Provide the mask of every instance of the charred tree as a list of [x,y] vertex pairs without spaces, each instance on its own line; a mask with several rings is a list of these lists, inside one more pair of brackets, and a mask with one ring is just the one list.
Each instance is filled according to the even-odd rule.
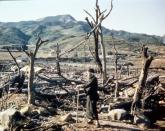
[[136,91],[133,99],[131,110],[132,114],[135,110],[136,112],[136,109],[141,108],[141,102],[143,91],[146,85],[146,82],[148,74],[149,67],[153,59],[153,57],[148,55],[148,48],[144,46],[142,48],[142,53],[143,63],[140,76],[139,79],[139,83],[137,89],[136,87]]
[[34,95],[35,96],[33,84],[34,76],[34,72],[35,74],[34,69],[34,64],[37,53],[41,45],[42,45],[46,42],[48,42],[48,40],[43,41],[40,37],[39,37],[36,43],[35,49],[34,52],[30,51],[29,52],[24,50],[24,51],[27,55],[29,58],[29,68],[28,83],[28,104],[34,104],[34,99],[35,99]]
[[[98,37],[99,33],[98,30],[94,30],[93,32],[94,42],[94,57],[97,64],[100,72],[102,73],[103,72],[102,69],[102,65],[99,55],[99,35]],[[89,25],[91,28],[91,29],[94,28],[94,25],[92,21],[90,23],[88,17],[86,17],[86,20]],[[94,22],[97,24],[98,24],[98,21]]]
[[56,59],[57,73],[60,77],[61,75],[60,63],[58,62],[60,62],[60,58],[59,54],[60,52],[58,43],[57,42],[56,55]]
[[115,58],[114,62],[115,68],[115,80],[116,78],[115,87],[115,99],[118,95],[118,84],[119,86],[118,81],[118,67],[117,69],[118,63],[118,52],[115,45],[114,40],[112,35],[112,40],[115,53],[114,54],[114,58]]
[[[111,12],[113,7],[112,0],[111,1],[111,7],[107,14],[105,14],[106,10],[105,11],[101,11],[100,6],[99,8],[98,0],[96,0],[96,6],[95,13],[95,17],[92,16],[89,12],[85,11],[87,14],[91,19],[91,20],[90,22],[87,16],[86,19],[86,20],[90,27],[92,28],[99,24],[100,22],[100,24],[97,29],[93,31],[94,40],[95,48],[95,60],[97,64],[102,75],[103,80],[103,84],[105,83],[107,78],[106,77],[106,56],[105,45],[103,39],[102,25],[101,24],[105,18],[106,19],[109,16]],[[102,57],[103,55],[102,61],[102,63],[100,58],[99,55],[99,43],[101,47]]]

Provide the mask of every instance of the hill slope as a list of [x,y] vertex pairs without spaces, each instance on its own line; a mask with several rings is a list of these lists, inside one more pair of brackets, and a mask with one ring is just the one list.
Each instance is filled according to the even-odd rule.
[[[0,45],[12,45],[10,44],[17,45],[21,45],[34,44],[39,33],[43,39],[49,39],[49,40],[52,46],[57,41],[61,41],[65,40],[65,41],[69,38],[73,38],[80,39],[81,35],[86,33],[91,30],[90,29],[90,28],[86,22],[80,21],[76,21],[72,16],[68,15],[60,15],[56,16],[52,16],[41,19],[39,19],[35,21],[26,21],[18,22],[0,23]],[[163,38],[159,36],[154,36],[143,34],[131,33],[124,31],[120,31],[110,30],[103,27],[103,32],[105,36],[108,36],[113,35],[115,38],[130,42],[142,41],[146,41],[149,43],[160,44],[163,42]]]

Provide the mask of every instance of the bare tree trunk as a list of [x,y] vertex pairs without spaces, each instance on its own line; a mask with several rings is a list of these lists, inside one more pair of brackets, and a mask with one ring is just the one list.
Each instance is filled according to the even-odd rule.
[[28,104],[34,104],[34,100],[35,100],[34,98],[35,94],[34,92],[35,88],[34,90],[33,86],[34,72],[35,74],[34,69],[34,64],[35,58],[40,47],[40,46],[46,42],[48,42],[48,40],[42,41],[40,37],[39,37],[36,43],[36,46],[34,52],[29,52],[24,50],[24,51],[29,58],[30,59],[30,63],[29,63],[30,65],[29,66],[30,70],[29,68],[28,84]]
[[[103,42],[103,37],[101,25],[102,21],[107,18],[110,14],[112,10],[113,7],[112,0],[111,1],[111,7],[107,14],[105,14],[106,10],[102,11],[100,9],[98,2],[98,0],[96,0],[95,15],[95,17],[92,16],[89,12],[85,11],[92,20],[93,21],[89,21],[88,17],[86,17],[86,20],[90,27],[92,28],[99,24],[100,23],[99,27],[94,31],[93,30],[93,34],[95,42],[95,59],[103,78],[103,85],[105,81],[106,83],[106,59],[105,46]],[[100,59],[99,56],[98,49],[99,45],[99,39],[100,41],[103,58],[102,62],[102,64]]]
[[34,99],[34,95],[33,97],[34,93],[33,90],[33,86],[34,72],[34,58],[35,60],[34,56],[31,56],[30,59],[30,66],[29,71],[28,84],[28,104],[33,104],[34,100],[33,102]]
[[118,62],[117,54],[115,52],[115,80],[116,78],[115,87],[115,98],[117,98],[118,94],[118,72],[117,68]]
[[102,71],[103,69],[102,74],[103,84],[104,86],[105,81],[106,83],[107,78],[106,74],[107,76],[106,69],[106,56],[105,45],[103,41],[102,27],[100,25],[99,30],[100,42],[101,46],[102,58],[103,56],[102,61],[103,68]]
[[59,54],[60,52],[58,42],[57,45],[56,56],[56,60],[57,72],[60,77],[61,75],[61,71],[59,61],[60,63],[60,58]]
[[148,48],[144,46],[142,48],[143,64],[143,65],[139,79],[139,84],[137,88],[136,89],[136,90],[133,101],[131,109],[131,111],[132,115],[135,110],[136,112],[136,108],[140,108],[141,106],[140,101],[142,96],[143,90],[145,87],[148,74],[149,67],[153,59],[153,58],[152,56],[148,56],[147,52],[148,50]]
[[[102,75],[102,65],[99,55],[99,34],[98,29],[97,29],[93,31],[94,43],[95,47],[94,45],[95,50],[94,48],[95,51],[94,52],[94,57],[99,69],[99,70]],[[88,16],[87,18],[86,16],[86,20],[89,25],[91,28],[91,29],[94,28],[95,25],[98,25],[98,17],[99,17],[97,14],[96,18],[96,22],[94,19],[93,22],[89,22]],[[85,12],[88,14],[89,14],[87,11]]]
[[99,36],[95,37],[94,36],[95,42],[95,59],[97,64],[99,68],[100,73],[102,74],[103,73],[101,60],[100,59],[98,50],[99,50],[98,37]]
[[115,80],[116,78],[115,87],[115,99],[118,95],[118,68],[117,70],[118,62],[118,52],[115,45],[113,38],[113,35],[112,38],[113,45],[115,52],[114,56],[115,60],[114,62],[115,66]]

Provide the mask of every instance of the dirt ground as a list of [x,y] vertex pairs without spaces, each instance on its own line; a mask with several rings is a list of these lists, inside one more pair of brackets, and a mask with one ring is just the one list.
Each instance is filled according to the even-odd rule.
[[[70,113],[67,111],[58,110],[57,114],[52,116],[47,117],[46,116],[42,122],[41,126],[46,127],[44,126],[57,125],[61,125],[64,130],[65,131],[112,131],[138,131],[143,130],[145,129],[141,129],[135,125],[118,121],[109,121],[107,118],[107,114],[99,114],[100,124],[101,126],[98,128],[96,127],[95,122],[92,124],[87,124],[86,120],[83,114],[86,113],[81,111],[79,112],[78,113],[78,120],[76,124],[76,116],[73,116],[73,120],[75,121],[67,122],[62,122],[61,120],[61,116],[63,116],[65,114]],[[27,102],[27,95],[25,94],[9,94],[7,98],[7,103],[13,103],[9,106],[13,106],[13,105],[18,109],[25,106]],[[165,118],[164,120],[158,121],[157,122],[155,126],[150,129],[147,130],[150,130],[157,131],[165,129]],[[39,107],[34,107],[35,109]],[[1,105],[2,107],[2,102]],[[159,127],[160,126],[162,127]]]
[[[56,125],[57,124],[62,125],[63,129],[66,131],[111,131],[109,130],[118,131],[132,131],[145,130],[139,128],[135,125],[128,123],[113,121],[114,122],[107,120],[106,114],[99,114],[100,122],[101,126],[100,128],[96,128],[95,124],[92,124],[90,125],[86,123],[86,119],[82,115],[79,117],[78,118],[78,123],[76,123],[76,117],[72,117],[74,118],[74,121],[68,122],[64,122],[60,121],[61,116],[68,113],[68,112],[60,110],[58,110],[56,115],[45,117],[45,121],[42,121],[42,126]],[[2,109],[2,106],[6,108],[11,107],[15,107],[18,109],[22,109],[20,108],[26,106],[27,100],[27,95],[25,94],[8,94],[10,95],[3,97],[5,98],[0,99],[0,109]],[[162,56],[154,59],[151,65],[151,67],[164,67],[165,69],[165,51],[165,47],[159,50],[159,48],[155,49],[157,53],[158,52],[162,53]],[[159,131],[160,130],[165,130],[165,118],[157,121],[154,126],[147,130]],[[12,60],[12,59],[8,52],[0,52],[0,60]],[[136,58],[135,62],[134,60],[134,65],[139,68],[141,67],[141,58]],[[20,56],[23,53],[19,52],[13,52],[13,55],[16,57]],[[161,70],[160,69],[159,74],[164,75],[164,72]],[[83,112],[79,112],[80,115]],[[33,108],[37,108],[39,107],[35,107]],[[151,49],[154,50],[154,49],[155,48]],[[141,54],[136,54],[139,55]],[[158,71],[156,71],[157,72],[158,74]]]
[[[13,60],[8,52],[1,52],[0,50],[0,60]],[[23,54],[22,52],[12,52],[13,56],[17,58],[19,56]]]

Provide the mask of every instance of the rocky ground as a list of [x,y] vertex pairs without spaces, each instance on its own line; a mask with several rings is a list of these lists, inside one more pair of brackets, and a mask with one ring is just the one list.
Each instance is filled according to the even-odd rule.
[[[47,109],[40,106],[29,106],[26,104],[27,100],[27,95],[23,94],[9,94],[7,99],[9,106],[10,104],[10,109],[15,109],[20,112],[23,117],[22,119],[19,115],[16,117],[20,117],[20,119],[16,120],[16,118],[14,124],[13,121],[9,119],[8,121],[12,122],[13,126],[12,130],[18,131],[20,130],[27,131],[25,130],[42,131],[58,131],[62,130],[67,131],[85,131],[83,130],[90,131],[110,131],[108,130],[122,131],[124,130],[129,131],[136,130],[134,131],[144,130],[144,127],[140,126],[142,127],[133,124],[132,125],[130,121],[111,121],[107,118],[108,114],[106,113],[99,113],[100,123],[101,125],[98,129],[95,124],[95,123],[91,124],[87,124],[84,111],[78,111],[78,118],[77,120],[76,110],[65,111],[61,109],[56,109],[55,108],[54,113],[50,113],[50,109],[49,112]],[[151,127],[147,130],[152,130],[157,131],[165,129],[164,127],[163,127],[165,123],[162,119],[162,121],[157,121],[157,126],[156,124]],[[0,116],[1,123],[4,123],[1,121],[3,121],[1,113]]]
[[[76,86],[75,82],[65,84],[64,79],[57,77],[56,66],[55,62],[52,64],[48,62],[37,60],[36,66],[40,66],[45,70],[42,72],[37,74],[35,80],[35,87],[48,95],[42,95],[35,100],[35,105],[27,105],[27,88],[24,93],[16,93],[12,92],[8,94],[3,94],[3,97],[0,98],[0,126],[0,131],[1,131],[3,127],[8,128],[13,128],[10,130],[21,131],[58,131],[62,130],[67,131],[106,131],[113,130],[120,131],[127,130],[125,131],[140,130],[153,130],[157,131],[161,130],[165,130],[165,118],[156,121],[153,125],[146,129],[145,125],[141,124],[142,125],[135,124],[131,121],[127,121],[115,120],[113,121],[108,119],[108,112],[100,112],[99,115],[101,127],[96,128],[95,124],[87,124],[86,121],[85,114],[84,99],[81,100],[78,112],[78,118],[77,120],[76,106],[76,102],[72,101],[72,96],[76,96],[77,91],[73,88]],[[131,99],[132,100],[133,95],[137,86],[138,81],[138,77],[133,78],[133,76],[139,75],[141,66],[141,58],[136,56],[132,57],[128,56],[129,60],[136,65],[130,68],[130,76],[127,75],[125,69],[121,74],[121,79],[117,82],[119,82],[119,93],[120,97],[126,97],[126,94],[129,99],[125,99],[126,102]],[[64,63],[60,62],[61,66],[62,73],[66,78],[74,80],[83,81],[82,77],[84,77],[82,71],[84,71],[88,65],[86,63],[80,64],[74,62],[70,63]],[[153,74],[158,74],[163,77],[159,77],[162,88],[160,92],[163,92],[165,86],[164,67],[164,54],[159,59],[157,58],[154,60],[149,73],[149,76],[153,76]],[[98,108],[100,108],[100,104],[104,104],[106,97],[114,98],[115,79],[111,82],[105,88],[104,93],[100,92],[102,101],[99,104]],[[8,62],[5,69],[7,76],[11,75],[13,73],[10,69],[10,62]],[[5,72],[2,72],[0,79],[0,84],[5,85],[4,81],[5,77]],[[108,70],[110,75],[110,78],[114,71],[114,66],[111,70]],[[65,89],[59,93],[60,86],[61,86]],[[163,107],[165,105],[165,99],[164,101],[160,101]],[[15,56],[21,55],[20,53],[16,53]],[[156,112],[155,115],[161,114],[160,112]],[[139,69],[137,75],[135,69]],[[68,95],[65,91],[67,90],[70,94]],[[27,78],[25,83],[27,87]],[[5,58],[3,55],[7,55],[2,53],[3,58]],[[107,66],[109,68],[114,65]],[[124,62],[120,60],[121,64]],[[126,79],[130,77],[133,79]],[[162,54],[165,52],[162,50]],[[114,62],[110,61],[110,64]],[[154,86],[157,88],[158,85]],[[8,58],[10,57],[8,53]],[[1,62],[4,64],[4,61]],[[42,65],[45,62],[46,64]],[[108,104],[111,102],[107,102]],[[60,94],[57,96],[58,93]],[[155,48],[152,49],[155,50]]]

